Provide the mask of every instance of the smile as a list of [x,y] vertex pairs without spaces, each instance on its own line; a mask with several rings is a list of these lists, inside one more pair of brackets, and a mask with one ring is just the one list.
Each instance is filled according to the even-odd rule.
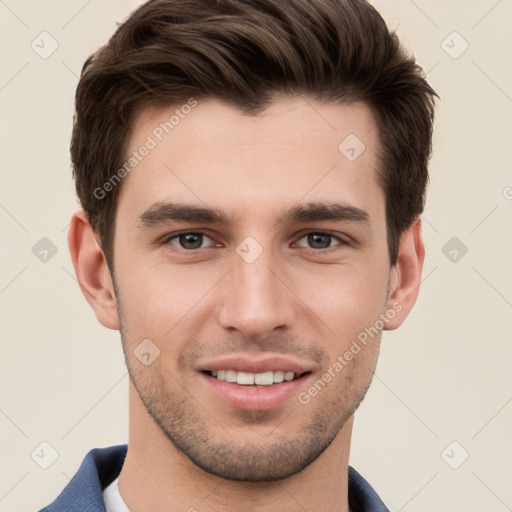
[[304,374],[298,374],[291,371],[278,370],[276,371],[269,371],[261,373],[254,373],[239,371],[229,369],[227,370],[207,371],[206,373],[218,380],[248,386],[269,386],[287,381],[292,381],[300,378]]

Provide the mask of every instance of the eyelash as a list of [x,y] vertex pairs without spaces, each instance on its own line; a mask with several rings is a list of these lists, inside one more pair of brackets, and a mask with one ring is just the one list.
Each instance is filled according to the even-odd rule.
[[[310,231],[303,234],[299,239],[300,240],[307,236],[312,234],[327,235],[336,240],[338,244],[334,246],[322,249],[310,248],[299,246],[307,252],[319,254],[317,253],[327,252],[341,246],[349,245],[347,241],[328,231]],[[183,231],[171,234],[164,238],[162,244],[169,244],[173,240],[185,235],[201,235],[213,239],[206,232],[198,230],[200,231]],[[197,252],[203,249],[208,249],[209,247],[194,249],[185,249],[181,247],[177,249],[189,253]]]

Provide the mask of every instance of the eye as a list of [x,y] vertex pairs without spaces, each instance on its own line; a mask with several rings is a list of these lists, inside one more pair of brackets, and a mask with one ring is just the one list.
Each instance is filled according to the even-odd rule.
[[213,240],[202,232],[183,232],[181,233],[175,234],[168,237],[165,242],[178,247],[185,250],[194,250],[203,248],[203,242],[207,239],[213,242]]
[[[186,232],[176,233],[167,237],[164,241],[165,244],[170,244],[183,250],[188,251],[193,251],[206,248],[211,247],[214,242],[212,238],[200,231],[190,231]],[[333,234],[326,232],[310,232],[300,238],[296,245],[300,247],[317,251],[326,250],[337,246],[341,246],[347,244],[341,238]]]
[[[333,240],[339,243],[335,245],[342,245],[345,243],[340,238],[332,234],[324,232],[310,232],[299,239],[298,246],[311,248],[314,249],[328,249],[332,247],[331,243]],[[311,245],[308,246],[300,243],[300,241],[306,239],[306,243]]]

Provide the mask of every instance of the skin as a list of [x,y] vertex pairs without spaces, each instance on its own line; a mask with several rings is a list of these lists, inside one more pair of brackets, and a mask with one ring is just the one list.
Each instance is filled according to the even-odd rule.
[[[131,511],[297,511],[301,510],[348,511],[347,472],[354,413],[370,384],[379,353],[380,331],[307,405],[294,398],[271,410],[248,411],[230,406],[211,393],[198,378],[197,365],[222,355],[241,353],[253,358],[264,354],[281,354],[310,363],[316,382],[361,333],[391,308],[396,312],[383,328],[395,329],[403,322],[417,299],[424,254],[419,217],[402,236],[399,260],[390,267],[386,237],[385,196],[376,178],[378,132],[372,112],[365,104],[334,105],[297,97],[279,97],[258,116],[248,116],[215,100],[202,100],[127,176],[119,195],[114,246],[114,284],[96,237],[83,211],[74,214],[68,240],[80,287],[102,325],[120,331],[130,377],[128,454],[119,478],[119,491]],[[183,221],[144,226],[139,217],[158,201],[222,209],[232,224]],[[366,211],[368,222],[344,220],[278,222],[287,210],[299,204],[336,202]],[[173,108],[143,111],[130,143],[130,152],[140,147],[158,124],[168,119]],[[355,134],[367,147],[352,163],[337,148],[349,134]],[[256,239],[263,253],[249,264],[235,250],[248,235]],[[147,367],[133,353],[143,339],[150,339],[161,354]],[[182,230],[205,231],[195,245],[168,236]],[[307,234],[327,232],[334,234],[316,242]]]

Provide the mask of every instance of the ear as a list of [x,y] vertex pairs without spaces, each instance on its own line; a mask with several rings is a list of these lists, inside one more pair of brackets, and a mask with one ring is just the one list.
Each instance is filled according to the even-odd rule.
[[395,316],[387,321],[384,328],[386,330],[393,330],[401,325],[412,309],[418,296],[424,259],[425,251],[422,236],[422,228],[421,219],[419,216],[402,235],[400,244],[398,260],[391,270],[387,306],[388,311],[395,311]]
[[84,211],[79,209],[72,217],[68,237],[68,244],[75,272],[81,289],[85,297],[94,311],[99,322],[106,327],[119,331],[120,327],[116,304],[117,304],[112,281],[105,257],[96,239],[95,234]]

